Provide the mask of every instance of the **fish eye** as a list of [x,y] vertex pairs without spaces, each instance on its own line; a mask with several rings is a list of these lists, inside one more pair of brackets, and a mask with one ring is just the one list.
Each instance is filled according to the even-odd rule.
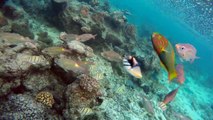
[[184,50],[184,47],[181,47],[181,50]]

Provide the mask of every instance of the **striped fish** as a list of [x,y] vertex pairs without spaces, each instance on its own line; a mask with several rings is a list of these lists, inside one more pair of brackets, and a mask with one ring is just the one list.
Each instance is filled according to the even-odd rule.
[[167,108],[166,104],[162,102],[160,102],[159,105],[162,110],[165,111]]
[[83,108],[81,108],[77,111],[82,115],[80,116],[85,116],[89,115],[93,113],[93,110],[91,108],[87,107]]
[[123,58],[123,65],[126,70],[133,76],[136,78],[142,78],[142,74],[141,71],[140,66],[134,66],[133,68],[126,58]]
[[46,59],[42,56],[29,56],[27,60],[27,62],[31,63],[32,64],[40,64],[46,62]]

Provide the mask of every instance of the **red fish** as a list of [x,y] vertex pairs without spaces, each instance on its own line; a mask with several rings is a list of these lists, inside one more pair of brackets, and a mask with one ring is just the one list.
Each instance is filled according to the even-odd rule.
[[176,67],[177,75],[177,82],[181,84],[183,84],[185,80],[184,73],[184,68],[182,64],[178,64]]
[[179,87],[175,89],[170,92],[166,95],[164,99],[160,104],[160,106],[163,111],[166,110],[166,104],[167,104],[172,101],[175,97],[178,91]]

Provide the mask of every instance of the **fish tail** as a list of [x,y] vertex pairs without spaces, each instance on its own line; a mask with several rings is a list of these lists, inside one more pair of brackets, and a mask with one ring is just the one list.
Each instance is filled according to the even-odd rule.
[[165,111],[167,108],[166,104],[164,102],[160,102],[159,105],[162,110]]
[[169,77],[169,81],[170,81],[175,78],[177,77],[177,72],[175,71],[171,73],[169,73],[168,79]]

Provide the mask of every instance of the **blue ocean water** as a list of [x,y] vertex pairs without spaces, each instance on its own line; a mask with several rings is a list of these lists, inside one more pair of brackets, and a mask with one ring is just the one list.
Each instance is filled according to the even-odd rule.
[[[213,67],[213,28],[212,19],[213,10],[212,12],[213,6],[212,7],[213,1],[204,1],[200,0],[196,1],[174,0],[171,1],[167,0],[151,0],[148,2],[145,0],[131,0],[133,1],[126,0],[122,0],[122,2],[115,0],[110,0],[113,6],[122,10],[129,10],[133,15],[128,17],[128,21],[136,25],[138,30],[138,35],[141,35],[144,29],[148,29],[152,32],[156,31],[163,34],[167,38],[168,38],[173,45],[180,43],[189,43],[194,45],[198,51],[197,56],[201,57],[192,64],[185,64],[185,65],[189,71],[198,70],[200,75],[208,75],[209,80],[203,81],[209,83],[213,82],[213,70],[211,70]],[[203,4],[207,4],[200,7],[196,7],[197,4]],[[188,19],[184,19],[188,17],[191,16],[191,19],[187,20]],[[201,24],[206,24],[206,26],[202,26]],[[189,6],[186,6],[188,1]],[[204,10],[207,12],[200,12]],[[199,22],[192,22],[197,21]],[[178,55],[177,58],[178,60]]]

